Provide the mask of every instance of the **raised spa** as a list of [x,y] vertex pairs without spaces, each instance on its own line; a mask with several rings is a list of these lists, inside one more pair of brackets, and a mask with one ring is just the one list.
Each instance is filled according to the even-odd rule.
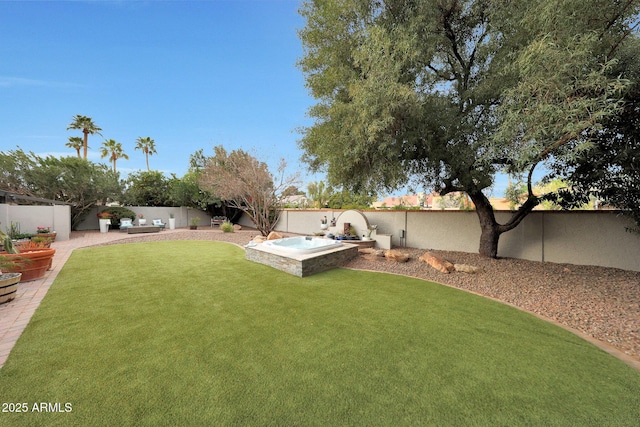
[[304,277],[338,267],[359,254],[357,246],[328,239],[314,238],[307,236],[299,236],[269,241],[258,244],[252,244],[245,246],[246,259],[263,264],[300,277]]
[[298,236],[296,237],[292,237],[267,241],[262,244],[266,246],[290,254],[308,254],[336,248],[342,246],[342,242],[328,239],[314,238],[306,236]]

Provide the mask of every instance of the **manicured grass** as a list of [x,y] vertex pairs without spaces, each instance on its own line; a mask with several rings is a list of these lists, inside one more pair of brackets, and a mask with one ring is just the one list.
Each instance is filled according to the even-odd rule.
[[589,425],[634,426],[640,418],[640,373],[574,335],[518,310],[463,292],[419,280],[376,273],[336,270],[302,279],[244,260],[243,250],[226,243],[187,241],[120,245],[76,251],[62,271],[0,372],[0,394],[4,403],[27,402],[30,412],[35,402],[71,403],[71,413],[0,413],[0,425],[144,425],[283,425],[290,426],[397,425]]

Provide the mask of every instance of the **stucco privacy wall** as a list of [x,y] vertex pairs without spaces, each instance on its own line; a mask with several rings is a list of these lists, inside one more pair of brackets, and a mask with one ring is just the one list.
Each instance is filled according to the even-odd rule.
[[[528,215],[517,228],[501,236],[498,251],[499,256],[541,261],[582,265],[594,265],[640,271],[640,236],[625,231],[625,227],[634,225],[630,220],[611,211],[537,211]],[[470,211],[363,211],[370,224],[378,226],[378,233],[392,234],[392,245],[427,249],[446,250],[478,253],[480,229],[476,212]],[[323,210],[284,210],[276,227],[278,231],[307,234],[320,230],[320,219],[326,215],[329,220],[339,215],[341,211]],[[507,212],[496,212],[496,219],[503,224],[511,215]],[[251,222],[244,215],[240,224],[250,226]],[[400,230],[404,230],[405,238],[400,238]]]
[[[176,228],[183,228],[188,226],[192,218],[196,217],[200,217],[199,227],[210,226],[210,217],[206,212],[196,209],[184,207],[156,207],[134,206],[124,206],[137,214],[143,214],[150,224],[151,219],[160,219],[167,224],[171,213],[176,220]],[[78,225],[77,230],[92,230],[99,229],[99,222],[97,216],[97,212],[106,209],[102,206],[98,208],[93,208],[80,224]]]
[[19,223],[21,233],[36,233],[38,226],[51,227],[51,230],[57,233],[56,240],[68,240],[70,235],[71,228],[70,215],[70,206],[66,205],[40,206],[20,205],[0,204],[0,226],[2,231],[6,232],[12,222]]

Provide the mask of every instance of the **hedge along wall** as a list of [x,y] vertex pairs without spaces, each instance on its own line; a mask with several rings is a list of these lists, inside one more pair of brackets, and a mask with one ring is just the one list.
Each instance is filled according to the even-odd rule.
[[[520,225],[513,230],[501,236],[498,251],[499,257],[510,257],[538,261],[584,265],[594,265],[640,271],[640,235],[625,231],[625,227],[633,227],[633,222],[627,218],[621,217],[617,211],[534,211],[526,217]],[[477,214],[473,211],[397,211],[365,210],[364,214],[370,223],[378,226],[377,233],[392,234],[392,245],[417,248],[478,253],[480,230]],[[340,216],[341,210],[284,210],[276,227],[278,231],[302,234],[310,234],[320,230],[320,219],[326,215],[329,219]],[[511,213],[498,211],[496,215],[498,222],[505,223]],[[239,223],[248,226],[253,224],[244,216]],[[399,238],[402,229],[406,238]]]

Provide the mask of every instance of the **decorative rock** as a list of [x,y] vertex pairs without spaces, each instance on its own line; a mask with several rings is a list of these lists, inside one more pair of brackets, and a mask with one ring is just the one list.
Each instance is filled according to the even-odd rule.
[[380,249],[370,248],[359,248],[359,253],[362,254],[368,254],[373,255],[379,257],[384,257],[385,255],[385,251]]
[[379,256],[374,253],[366,253],[362,255],[363,258],[369,261],[381,261],[384,256],[385,255]]
[[266,239],[267,240],[275,240],[284,238],[284,236],[277,232],[273,231],[271,232],[270,232]]
[[465,264],[454,264],[455,270],[456,271],[472,274],[476,274],[481,270],[477,267]]
[[242,229],[241,225],[237,224],[234,224],[233,227],[235,231],[240,231]]
[[391,249],[393,250],[387,250],[384,254],[385,258],[390,261],[403,262],[407,262],[409,259],[409,255],[405,253],[395,250]]
[[418,260],[426,263],[435,269],[443,273],[448,274],[455,270],[455,266],[451,263],[429,252],[427,252],[420,256]]
[[261,235],[257,235],[259,236],[254,237],[252,241],[256,243],[257,244],[262,243],[267,239],[263,236]]

